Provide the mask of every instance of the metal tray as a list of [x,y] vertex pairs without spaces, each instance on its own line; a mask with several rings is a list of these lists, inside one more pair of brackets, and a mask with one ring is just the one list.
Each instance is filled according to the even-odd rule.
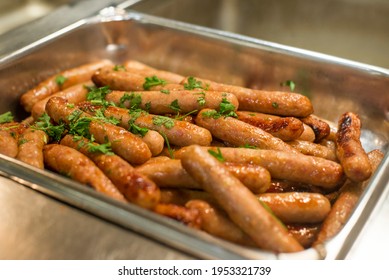
[[349,110],[359,114],[363,122],[362,141],[367,151],[377,148],[386,153],[384,161],[372,178],[352,217],[340,233],[318,250],[312,248],[299,253],[279,254],[241,247],[188,228],[176,222],[131,205],[126,205],[103,196],[73,181],[48,171],[41,171],[4,156],[0,156],[0,174],[22,184],[136,232],[199,258],[212,259],[336,259],[343,258],[353,243],[388,184],[389,158],[388,148],[389,136],[388,110],[389,106],[389,71],[384,69],[235,34],[138,13],[106,8],[99,15],[79,21],[1,59],[0,63],[1,113],[10,110],[21,119],[27,116],[18,104],[20,95],[43,79],[61,70],[102,58],[108,58],[118,63],[130,58],[139,60],[155,67],[172,71],[185,75],[195,75],[226,83],[268,89],[279,89],[280,81],[293,80],[297,86],[296,91],[306,94],[312,101],[317,115],[335,122],[342,113]]

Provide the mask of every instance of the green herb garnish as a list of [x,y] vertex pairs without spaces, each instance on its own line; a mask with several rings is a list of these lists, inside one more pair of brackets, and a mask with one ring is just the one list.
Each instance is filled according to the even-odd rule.
[[164,126],[168,129],[174,127],[174,122],[171,118],[163,116],[156,116],[152,118],[153,122],[154,125],[161,126],[163,125]]
[[38,120],[34,126],[31,126],[35,129],[45,131],[48,136],[52,138],[56,141],[60,140],[65,130],[65,126],[63,123],[58,125],[54,125],[51,123],[51,119],[49,115],[45,112],[42,116],[38,118]]
[[0,115],[0,124],[5,123],[11,122],[15,119],[14,118],[13,114],[9,111]]
[[279,86],[289,86],[290,90],[293,92],[295,88],[295,84],[292,80],[288,80],[279,84],[281,85]]
[[93,153],[97,152],[102,153],[108,155],[114,155],[113,151],[112,153],[111,143],[109,142],[102,144],[95,144],[90,142],[87,144],[87,148],[89,152],[93,152]]
[[225,160],[223,156],[219,147],[217,147],[217,151],[216,151],[209,149],[208,152],[210,154],[216,158],[219,162],[225,162]]
[[[120,99],[119,103],[119,107],[126,107],[130,109],[130,110],[139,109],[141,105],[142,101],[142,98],[140,94],[130,93],[132,94],[125,93]],[[129,102],[129,106],[124,106],[124,104],[127,100]]]
[[199,89],[201,89],[208,90],[209,86],[210,85],[206,85],[205,87],[202,86],[202,82],[197,80],[197,79],[191,76],[189,76],[187,81],[189,82],[185,83],[184,84],[184,88],[188,90]]
[[273,102],[272,105],[273,108],[277,109],[279,106],[277,102]]
[[214,110],[210,110],[202,113],[203,116],[212,118],[217,119],[221,117],[234,117],[234,118],[238,117],[235,111],[235,106],[231,103],[225,98],[223,98],[222,101],[219,106],[219,110],[218,111]]
[[146,77],[144,82],[143,87],[145,90],[149,90],[151,87],[159,85],[165,85],[166,83],[166,81],[157,77],[158,76],[154,75],[151,77]]
[[126,70],[125,66],[121,65],[115,65],[113,69],[115,71],[126,71]]
[[178,103],[178,99],[174,99],[176,100],[172,101],[170,105],[169,104],[169,108],[176,112],[180,112],[181,110],[181,109]]
[[61,87],[62,87],[64,83],[69,79],[67,78],[62,75],[59,75],[55,77],[55,81],[58,86]]
[[170,90],[166,89],[162,89],[161,91],[160,89],[160,92],[166,94],[170,94]]
[[103,86],[105,87],[98,87],[100,88],[92,87],[87,87],[87,88],[89,91],[87,95],[87,100],[91,102],[92,104],[97,105],[103,105],[107,106],[110,105],[105,99],[106,95],[110,93],[111,91],[108,86]]
[[169,141],[165,133],[161,131],[159,133],[161,134],[164,139],[165,142],[167,146],[170,157],[170,158],[174,159],[174,150],[172,149],[171,148]]

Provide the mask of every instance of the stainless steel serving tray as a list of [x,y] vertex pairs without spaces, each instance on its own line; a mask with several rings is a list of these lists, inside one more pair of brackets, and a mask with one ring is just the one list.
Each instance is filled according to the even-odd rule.
[[99,59],[108,58],[118,63],[130,58],[139,60],[155,67],[172,71],[185,75],[193,75],[231,84],[268,89],[280,89],[280,82],[291,80],[295,81],[297,91],[306,95],[312,100],[316,114],[335,123],[344,111],[353,111],[359,114],[363,123],[362,141],[366,150],[381,149],[386,155],[379,169],[372,178],[355,212],[341,232],[321,248],[309,249],[299,253],[277,255],[270,252],[244,248],[188,228],[176,222],[131,205],[126,205],[103,196],[75,182],[49,171],[42,171],[0,155],[0,174],[22,184],[115,223],[121,226],[190,254],[198,258],[225,259],[336,259],[344,257],[381,197],[386,194],[384,188],[388,185],[389,157],[388,153],[389,131],[388,115],[389,109],[389,71],[384,69],[243,36],[133,12],[124,13],[113,8],[106,8],[97,16],[81,20],[1,59],[0,64],[0,112],[11,111],[21,119],[27,116],[19,105],[20,95],[43,79],[61,70]]

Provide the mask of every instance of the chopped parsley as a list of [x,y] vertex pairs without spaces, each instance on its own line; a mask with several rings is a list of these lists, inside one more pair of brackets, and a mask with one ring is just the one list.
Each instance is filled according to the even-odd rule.
[[166,94],[170,94],[170,90],[166,89],[162,89],[161,91],[160,89],[160,92]]
[[197,94],[201,95],[201,96],[197,98],[197,101],[200,106],[205,106],[206,102],[205,98],[205,94],[204,92],[200,92],[198,93],[194,93]]
[[134,134],[139,135],[142,137],[144,137],[147,133],[149,130],[148,128],[144,128],[139,126],[134,123],[131,123],[129,129],[130,132]]
[[109,142],[102,144],[95,144],[90,142],[86,144],[88,151],[91,152],[95,153],[96,152],[102,153],[108,155],[114,155],[113,151],[112,153],[111,143]]
[[143,85],[143,87],[145,90],[149,90],[151,87],[159,85],[165,85],[166,83],[166,81],[157,77],[158,76],[154,75],[151,77],[145,77],[145,81]]
[[114,71],[126,71],[126,69],[124,65],[115,65],[113,68]]
[[28,142],[28,140],[26,139],[20,139],[18,142],[18,144],[19,146],[24,144]]
[[129,127],[128,129],[131,133],[139,135],[143,137],[145,136],[149,129],[140,127],[139,126],[135,124],[136,119],[142,115],[143,114],[148,114],[147,112],[141,109],[137,109],[133,110],[129,110],[130,120],[128,121]]
[[150,111],[151,107],[151,101],[150,101],[146,103],[145,105],[145,109],[148,113]]
[[205,112],[202,113],[203,116],[211,118],[217,119],[221,117],[234,117],[234,118],[238,117],[235,111],[235,106],[231,103],[225,98],[223,98],[222,101],[219,106],[219,110],[218,111],[214,110],[209,110]]
[[168,129],[174,127],[174,122],[171,118],[163,116],[155,116],[151,119],[153,120],[153,124],[159,126],[164,126]]
[[216,151],[209,149],[208,152],[210,154],[214,157],[220,162],[225,162],[225,160],[223,156],[219,147],[217,147],[217,151]]
[[111,91],[108,86],[103,86],[105,87],[98,87],[100,88],[92,87],[87,87],[87,88],[89,91],[87,95],[87,100],[91,102],[94,105],[102,105],[106,107],[106,106],[110,105],[114,105],[111,101],[111,103],[105,100],[106,95],[110,93]]
[[0,115],[0,124],[5,123],[11,122],[15,119],[14,118],[13,114],[9,111]]
[[258,149],[258,147],[252,145],[245,143],[247,144],[243,144],[245,145],[239,147],[243,148],[254,149]]
[[65,130],[65,125],[62,123],[58,125],[54,125],[51,123],[51,119],[49,115],[45,112],[38,120],[33,127],[35,129],[45,131],[48,136],[52,138],[56,141],[60,140]]
[[[130,109],[130,110],[139,109],[141,105],[142,101],[142,98],[140,94],[130,93],[132,94],[125,93],[120,99],[119,103],[119,107],[126,107]],[[124,106],[124,103],[128,101],[129,102],[129,106]]]
[[279,86],[289,86],[290,90],[293,92],[295,88],[295,84],[292,80],[288,80],[279,84],[281,85]]
[[94,120],[104,121],[103,122],[111,124],[116,125],[120,123],[120,121],[114,117],[113,116],[107,117],[104,114],[103,109],[98,109],[97,111],[96,109],[95,116],[91,118]]
[[170,158],[174,159],[174,152],[170,145],[169,141],[165,133],[161,131],[159,133],[161,134],[164,139],[165,142],[167,146],[170,157]]
[[69,79],[67,78],[62,75],[59,75],[55,77],[55,81],[58,86],[61,87],[62,87],[64,83]]
[[176,100],[172,101],[170,105],[169,104],[169,108],[176,112],[180,112],[181,110],[181,109],[178,103],[178,99],[174,99]]
[[272,105],[273,108],[277,109],[279,106],[277,102],[273,102]]
[[202,84],[202,81],[198,81],[197,79],[192,76],[190,76],[187,81],[189,82],[185,83],[184,84],[184,88],[188,90],[198,89],[202,89],[207,90],[209,89],[209,85],[207,83],[204,87]]

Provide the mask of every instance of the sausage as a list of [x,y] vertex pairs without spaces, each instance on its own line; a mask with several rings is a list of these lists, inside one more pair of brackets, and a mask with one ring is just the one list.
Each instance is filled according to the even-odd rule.
[[201,224],[201,218],[199,213],[196,209],[192,209],[172,204],[164,204],[160,203],[154,208],[154,212],[181,222],[189,227],[199,229]]
[[[257,90],[236,86],[213,82],[213,81],[197,78],[194,78],[203,85],[207,90],[214,91],[228,92],[233,94],[237,97],[239,104],[241,110],[265,113],[282,116],[297,117],[305,117],[309,115],[313,112],[313,107],[309,99],[301,94],[288,92],[274,91]],[[190,77],[188,77],[180,83],[187,84]]]
[[[129,123],[133,121],[135,125],[144,128],[157,131],[166,137],[171,145],[184,146],[195,144],[206,146],[210,145],[212,140],[212,135],[208,130],[193,124],[187,122],[174,119],[167,119],[172,123],[171,127],[167,127],[163,124],[159,124],[155,121],[158,116],[144,112],[137,115],[132,115],[127,109],[109,106],[104,110],[105,117],[114,117],[120,121],[119,126],[129,129],[130,127]],[[97,106],[93,106],[88,103],[83,103],[78,106],[84,111],[92,113],[99,107]]]
[[198,114],[195,120],[196,124],[209,130],[213,136],[237,147],[248,145],[264,149],[287,151],[295,154],[299,154],[299,152],[288,145],[284,142],[261,129],[234,118],[232,117],[220,117],[216,119],[208,116],[208,113],[213,111],[210,109],[203,109]]
[[[282,151],[236,148],[218,147],[219,151],[226,162],[230,162],[259,165],[267,169],[274,179],[288,180],[318,186],[328,190],[331,190],[340,186],[344,181],[344,174],[341,165],[335,162],[321,158],[301,154],[297,156],[292,153]],[[174,153],[175,158],[180,159],[186,151],[188,147],[184,147]],[[213,147],[203,147],[204,152],[211,150],[218,152],[217,148]]]
[[330,132],[330,128],[329,124],[322,120],[312,115],[310,115],[306,117],[301,119],[302,122],[311,127],[314,132],[315,136],[315,142],[319,142],[329,136]]
[[[92,81],[98,86],[109,86],[109,88],[113,90],[126,91],[141,91],[146,90],[144,86],[147,76],[144,76],[144,73],[140,74],[132,71],[115,71],[113,67],[104,67],[95,72],[92,77]],[[148,89],[158,91],[163,89],[172,90],[182,90],[185,88],[179,84],[167,84],[165,80],[163,83],[153,86]]]
[[[354,210],[356,205],[358,202],[360,197],[364,191],[369,181],[359,182],[352,181],[348,180],[342,188],[340,193],[338,197],[332,207],[330,212],[322,224],[320,231],[313,245],[314,246],[323,243],[338,234],[351,215]],[[378,150],[374,150],[368,153],[368,157],[373,171],[375,171],[380,163],[384,156],[382,152]]]
[[345,112],[340,118],[338,124],[338,130],[336,136],[336,153],[347,177],[352,180],[358,182],[364,181],[370,177],[372,173],[372,168],[366,153],[364,150],[360,141],[361,123],[358,115],[351,112]]
[[161,198],[160,202],[162,203],[173,204],[184,206],[188,201],[193,200],[198,200],[205,201],[210,204],[215,205],[216,203],[215,199],[208,193],[202,190],[189,189],[177,188],[164,188],[162,189],[161,190]]
[[157,132],[153,130],[148,130],[146,134],[143,136],[136,134],[143,142],[145,142],[149,149],[150,149],[152,156],[156,156],[160,154],[162,151],[164,147],[164,138]]
[[270,193],[274,193],[295,192],[306,192],[317,193],[326,194],[329,192],[319,187],[299,182],[295,182],[284,180],[279,180],[273,179],[271,182],[269,189],[265,192]]
[[297,223],[317,223],[322,222],[331,210],[331,205],[328,199],[324,195],[315,193],[286,192],[288,193],[270,193],[258,194],[257,196],[260,201],[266,204],[279,219],[286,224]]
[[81,153],[74,149],[69,147],[57,144],[44,145],[43,152],[45,166],[61,174],[63,174],[83,184],[89,185],[97,191],[107,195],[120,201],[127,201],[116,187],[103,173],[92,161]]
[[48,137],[44,131],[40,130],[36,130],[30,127],[26,129],[23,133],[20,134],[18,144],[18,153],[16,157],[19,160],[37,168],[44,169],[43,148],[46,143],[47,145]]
[[303,123],[304,129],[302,133],[298,139],[299,140],[307,141],[312,142],[316,141],[315,140],[315,134],[312,128],[309,126]]
[[[142,165],[137,167],[137,170],[149,178],[162,188],[190,188],[201,189],[201,187],[186,171],[182,166],[180,160],[171,159],[167,159],[162,161],[147,162]],[[266,191],[270,185],[270,175],[267,170],[259,166],[243,164],[226,163],[226,168],[244,184],[248,188],[255,193],[261,193]]]
[[226,213],[220,209],[216,205],[212,205],[208,202],[200,200],[190,200],[184,205],[190,209],[196,209],[200,213],[201,221],[201,229],[210,234],[231,242],[246,246],[252,247],[256,247],[256,246],[252,239],[230,220]]
[[12,123],[6,123],[0,124],[0,154],[1,154],[14,158],[17,156],[18,152],[18,133],[17,131],[19,127],[19,124],[15,122],[10,122]]
[[135,170],[129,163],[118,156],[113,154],[105,154],[98,152],[94,152],[89,149],[88,142],[97,147],[98,144],[92,143],[86,138],[79,140],[70,135],[66,135],[61,141],[60,144],[73,148],[85,155],[93,161],[114,184],[128,201],[147,209],[152,209],[159,203],[160,197],[160,191],[153,181],[152,181],[145,176]]
[[[32,107],[39,101],[59,91],[82,82],[90,80],[94,72],[98,69],[105,66],[109,65],[113,66],[112,62],[108,60],[102,60],[87,64],[74,68],[66,70],[48,78],[37,85],[37,86],[23,94],[20,99],[21,104],[27,112],[31,112]],[[58,77],[64,78],[64,81],[58,81]]]
[[129,60],[124,62],[123,66],[125,67],[126,71],[138,73],[145,76],[152,76],[154,75],[161,79],[163,79],[169,83],[179,84],[185,77],[175,73],[167,71],[161,70],[159,70],[144,64],[138,61],[133,60]]
[[316,237],[320,229],[320,224],[292,224],[290,225],[286,225],[290,234],[305,248],[310,248],[315,240]]
[[282,117],[266,114],[256,112],[240,111],[236,111],[238,119],[244,122],[252,125],[259,128],[284,141],[290,141],[299,138],[302,133],[303,133],[304,129],[303,123],[299,119],[292,117]]
[[[80,117],[84,117],[89,118],[90,122],[87,128],[89,133],[94,136],[96,142],[103,144],[110,141],[113,152],[122,157],[129,162],[133,164],[142,164],[151,158],[151,153],[147,145],[140,139],[128,131],[120,127],[114,125],[91,119],[91,115],[84,113],[82,113]],[[70,122],[69,117],[80,109],[74,108],[70,108],[64,99],[57,97],[53,97],[46,103],[46,110],[49,116],[57,123],[62,121],[69,125]]]
[[292,237],[288,233],[287,229],[280,224],[258,201],[254,194],[253,194],[217,160],[199,146],[194,145],[187,147],[186,152],[182,154],[182,165],[193,178],[201,184],[201,186],[215,198],[220,206],[226,211],[231,220],[239,226],[246,234],[250,236],[253,240],[260,248],[267,249],[277,252],[295,252],[303,250],[303,247]]
[[317,144],[312,142],[300,140],[293,140],[286,143],[288,144],[295,149],[301,153],[306,155],[310,155],[323,158],[334,161],[338,161],[336,153],[334,149],[331,149],[325,146]]
[[36,120],[41,116],[43,115],[45,111],[45,107],[47,102],[50,98],[55,96],[64,98],[65,99],[70,103],[76,104],[87,99],[88,89],[88,87],[93,85],[93,83],[89,81],[90,82],[82,82],[81,84],[77,84],[68,88],[64,90],[53,94],[37,102],[36,103],[32,108],[31,113],[34,119],[35,120]]
[[[155,114],[168,114],[172,113],[177,114],[178,112],[181,114],[192,113],[205,108],[218,109],[222,101],[225,100],[232,104],[237,109],[239,104],[235,96],[229,93],[213,91],[175,90],[177,91],[172,91],[167,94],[160,91],[137,91],[130,94],[122,91],[113,91],[106,96],[106,100],[114,103],[120,106],[122,105],[127,108],[131,108],[131,101],[120,102],[126,96],[140,97],[141,101],[139,105],[141,109],[146,110],[150,113]],[[176,106],[172,106],[174,103]]]

